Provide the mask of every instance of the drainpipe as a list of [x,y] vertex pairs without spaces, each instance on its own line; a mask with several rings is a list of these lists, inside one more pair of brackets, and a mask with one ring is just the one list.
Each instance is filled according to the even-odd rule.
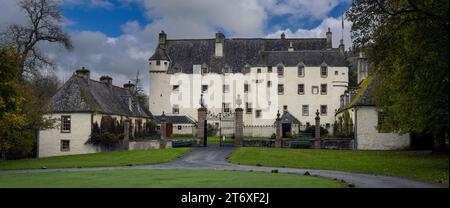
[[357,117],[357,107],[355,104],[354,108],[355,112],[354,116],[355,114],[354,123],[355,121],[354,128],[355,128],[354,131],[354,150],[357,150],[357,130],[358,128],[357,123],[358,125],[357,119],[358,115]]

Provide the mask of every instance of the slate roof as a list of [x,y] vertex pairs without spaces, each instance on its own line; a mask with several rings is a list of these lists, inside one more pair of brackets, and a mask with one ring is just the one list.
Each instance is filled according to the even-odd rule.
[[[108,85],[102,82],[87,79],[74,74],[58,91],[52,98],[50,105],[53,112],[99,112],[109,114],[150,118],[152,117],[151,113],[147,110],[143,104],[138,102],[136,98],[132,96],[128,90],[124,88],[112,85]],[[129,108],[128,99],[130,96],[133,104],[131,109]]]
[[[194,122],[190,117],[183,115],[165,115],[166,119],[166,120],[168,123],[177,124],[195,124],[195,120]],[[161,121],[161,115],[155,115],[154,118],[157,123],[160,123]]]
[[299,124],[301,123],[298,119],[286,110],[285,110],[282,115],[281,117],[281,121],[282,123]]
[[[189,73],[193,73],[193,65],[207,64],[210,73],[222,73],[222,69],[226,66],[234,73],[241,72],[246,65],[253,66],[265,66],[266,64],[274,66],[280,62],[283,62],[285,66],[296,66],[301,60],[308,66],[320,66],[324,61],[330,66],[348,66],[344,56],[336,49],[326,49],[326,38],[310,38],[274,39],[252,38],[235,38],[224,40],[223,53],[223,57],[215,58],[215,39],[189,39],[167,40],[165,46],[158,46],[150,60],[171,60],[168,73],[180,72]],[[287,51],[291,42],[294,49],[293,53]]]
[[374,88],[378,81],[378,79],[376,76],[372,75],[373,76],[369,76],[363,80],[359,86],[358,92],[357,93],[347,105],[339,109],[336,113],[337,114],[343,111],[351,108],[355,106],[374,106],[375,104],[373,98]]

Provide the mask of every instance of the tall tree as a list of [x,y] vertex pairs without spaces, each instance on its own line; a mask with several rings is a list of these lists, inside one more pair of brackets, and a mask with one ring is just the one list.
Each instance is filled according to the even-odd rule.
[[27,125],[27,121],[26,117],[22,112],[22,107],[25,99],[21,94],[21,85],[16,82],[15,75],[17,70],[20,57],[15,53],[13,48],[0,46],[0,118],[0,148],[1,158],[5,160],[7,152],[13,149],[14,145],[17,141],[15,136],[23,127]]
[[38,69],[44,66],[53,66],[52,62],[39,51],[38,44],[42,42],[58,43],[63,45],[67,49],[72,49],[72,44],[68,34],[64,32],[61,27],[63,21],[63,17],[58,8],[55,0],[22,0],[18,3],[25,12],[27,16],[27,23],[24,25],[19,25],[15,24],[8,27],[6,31],[1,34],[2,44],[13,45],[16,47],[16,52],[21,55],[19,62],[19,69],[17,72],[17,77],[19,80],[23,80],[24,76],[32,76],[40,73]]
[[375,75],[380,79],[375,89],[375,102],[384,112],[386,116],[383,124],[378,128],[405,133],[416,133],[431,134],[435,139],[435,150],[441,150],[445,148],[445,139],[448,139],[449,127],[448,95],[449,91],[448,52],[448,14],[449,2],[445,0],[399,0],[395,1],[385,0],[354,0],[351,8],[347,14],[347,18],[353,22],[352,31],[352,38],[355,46],[366,51],[369,59],[375,66]]

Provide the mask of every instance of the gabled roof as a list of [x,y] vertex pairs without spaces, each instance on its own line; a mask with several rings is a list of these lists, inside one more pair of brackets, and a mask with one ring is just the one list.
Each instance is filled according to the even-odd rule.
[[[179,67],[178,71],[185,73],[193,73],[193,65],[197,65],[206,64],[210,70],[207,71],[214,73],[222,73],[222,70],[226,65],[230,67],[230,71],[234,73],[240,72],[244,69],[245,65],[255,66],[275,65],[282,61],[285,66],[296,66],[301,60],[308,66],[318,66],[325,61],[330,66],[348,66],[344,56],[336,49],[326,49],[326,38],[304,38],[282,39],[244,38],[238,38],[234,39],[225,39],[223,44],[223,57],[215,57],[215,39],[189,39],[167,40],[164,47],[158,46],[150,60],[171,60],[168,73],[173,73],[175,64]],[[287,52],[291,42],[294,49],[294,51]]]
[[[151,113],[147,110],[145,106],[141,103],[126,89],[121,87],[105,84],[105,83],[93,80],[88,80],[85,78],[73,75],[58,91],[52,98],[50,105],[53,112],[99,112],[109,114],[148,118],[152,117]],[[131,109],[129,107],[128,98],[131,98],[132,102]]]
[[[190,117],[183,115],[165,115],[166,120],[168,123],[177,124],[195,124],[195,120],[194,122]],[[161,115],[155,115],[154,118],[157,123],[160,123],[161,121]]]
[[299,124],[301,123],[298,119],[286,110],[285,110],[282,115],[281,117],[281,121],[282,123]]
[[336,114],[348,109],[349,109],[355,106],[372,106],[376,104],[374,104],[373,95],[374,87],[378,80],[374,75],[372,75],[363,80],[359,86],[358,92],[347,105],[339,109],[336,113]]

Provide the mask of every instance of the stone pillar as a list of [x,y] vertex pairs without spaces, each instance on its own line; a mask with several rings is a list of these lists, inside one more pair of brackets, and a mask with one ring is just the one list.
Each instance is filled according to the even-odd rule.
[[160,125],[161,126],[160,129],[160,136],[161,140],[163,140],[167,138],[166,131],[167,122],[166,121],[165,113],[163,112],[161,116]]
[[315,124],[315,136],[314,147],[318,149],[321,148],[320,131],[320,119],[319,114],[320,114],[318,110],[316,111]]
[[276,128],[276,132],[275,147],[277,148],[281,148],[282,146],[282,125],[279,111],[278,110],[277,117],[275,122]]
[[123,146],[123,148],[127,150],[129,149],[129,145],[130,131],[129,132],[130,128],[130,123],[128,119],[124,119],[123,121],[124,133]]
[[204,132],[206,127],[204,126],[207,114],[207,108],[203,107],[200,107],[198,110],[198,118],[196,135],[197,139],[197,144],[202,145],[204,144]]
[[235,109],[235,132],[234,145],[237,146],[242,146],[243,142],[243,129],[244,125],[243,120],[243,109],[239,107]]

